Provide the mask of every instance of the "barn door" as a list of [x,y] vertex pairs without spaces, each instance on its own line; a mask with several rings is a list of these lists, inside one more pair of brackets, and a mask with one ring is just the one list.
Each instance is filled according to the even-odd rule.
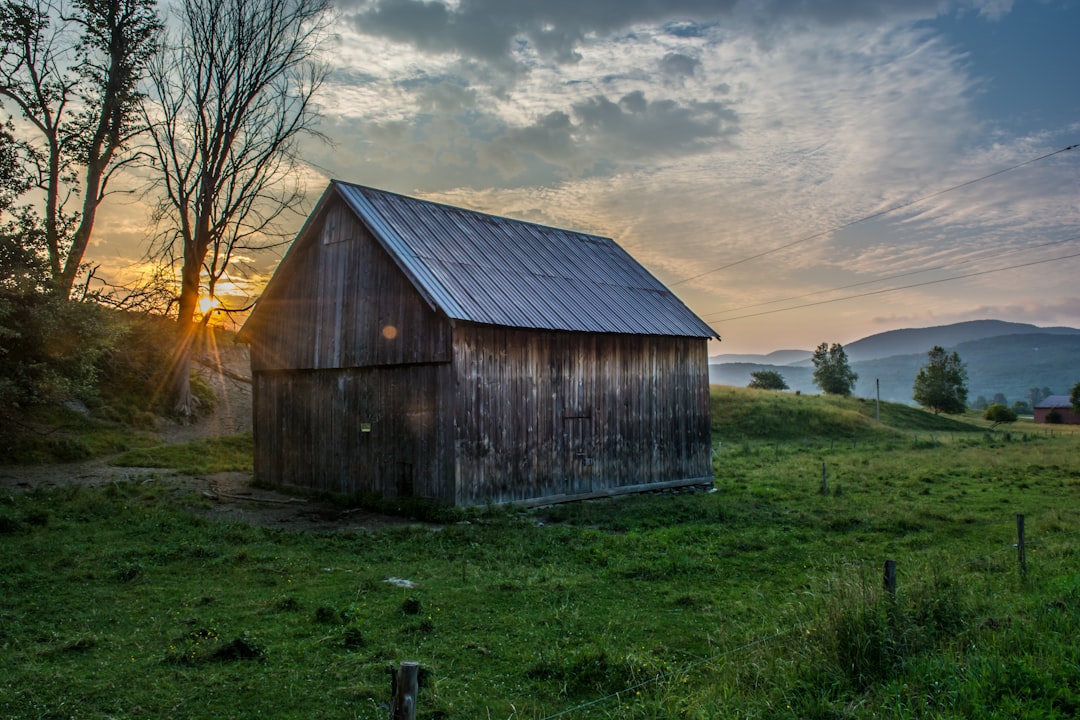
[[569,491],[575,493],[592,491],[593,444],[592,425],[592,418],[587,416],[564,417],[564,430],[565,446],[567,450],[566,465],[566,476],[571,485]]
[[399,462],[398,465],[397,486],[396,488],[398,497],[411,497],[415,495],[414,480],[414,467],[412,463]]

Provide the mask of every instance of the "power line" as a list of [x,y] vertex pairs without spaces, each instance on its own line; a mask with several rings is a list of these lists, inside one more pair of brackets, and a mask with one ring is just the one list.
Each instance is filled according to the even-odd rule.
[[[709,313],[705,317],[709,317],[726,314],[752,308],[799,300],[807,297],[849,289],[939,270],[950,269],[949,265],[945,264],[923,269],[890,275],[837,287],[817,290],[799,295],[730,308],[726,310],[720,310]],[[995,255],[998,259],[1021,253],[1025,253],[1038,249],[1080,240],[1080,235],[1060,240],[1056,240]],[[955,263],[951,267],[973,263],[977,260],[973,258]]]
[[877,218],[971,185],[1080,147],[1080,142],[1026,161],[944,189],[859,218],[837,226],[818,232],[724,265],[716,267],[693,276],[669,283],[668,286],[676,286],[698,279],[707,275],[751,261],[852,226],[869,220]]
[[1027,267],[1079,257],[1080,253],[1075,253],[1067,255],[993,269],[949,277],[940,279],[857,294],[789,307],[755,313],[729,318],[716,319],[712,322],[727,322],[811,307],[853,299],[948,282],[1010,270]]

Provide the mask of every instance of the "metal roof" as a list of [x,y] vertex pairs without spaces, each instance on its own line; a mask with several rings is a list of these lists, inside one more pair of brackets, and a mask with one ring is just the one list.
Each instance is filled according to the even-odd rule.
[[1034,408],[1042,409],[1051,408],[1049,409],[1060,408],[1071,408],[1071,398],[1067,395],[1051,395],[1044,398],[1035,404]]
[[697,337],[717,337],[717,333],[611,239],[481,213],[333,180],[332,186],[365,223],[426,300],[454,320],[521,328]]

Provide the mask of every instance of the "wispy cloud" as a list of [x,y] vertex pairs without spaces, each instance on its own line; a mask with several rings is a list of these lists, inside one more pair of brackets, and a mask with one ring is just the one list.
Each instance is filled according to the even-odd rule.
[[[343,4],[338,64],[325,100],[328,133],[339,140],[333,151],[314,151],[313,158],[335,176],[514,216],[613,236],[702,313],[865,281],[895,273],[978,266],[992,258],[1065,237],[1080,221],[1075,195],[1080,175],[1076,161],[1046,162],[919,202],[872,221],[837,228],[1058,148],[1079,128],[1037,128],[1024,136],[1012,136],[976,110],[986,85],[965,50],[926,22],[944,13],[1003,23],[1013,7],[1007,0],[913,1],[677,0],[661,4],[646,0],[535,3],[500,0],[359,0]],[[926,306],[957,301],[976,309],[961,293],[913,291],[903,297]],[[793,242],[791,248],[714,273],[708,271]],[[1066,269],[1042,268],[1057,279]]]

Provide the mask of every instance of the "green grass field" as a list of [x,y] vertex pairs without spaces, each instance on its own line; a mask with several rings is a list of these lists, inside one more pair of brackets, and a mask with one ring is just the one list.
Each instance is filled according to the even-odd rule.
[[[386,718],[391,666],[408,659],[422,663],[419,718],[1071,718],[1080,713],[1080,483],[1080,435],[1020,423],[991,433],[975,418],[946,418],[888,404],[878,425],[873,403],[714,387],[715,492],[646,495],[518,512],[512,508],[460,514],[455,521],[365,533],[299,534],[199,519],[183,508],[202,500],[162,481],[0,496],[0,716],[14,718]],[[1027,572],[1021,575],[1015,544],[1017,513],[1025,515]],[[892,597],[881,589],[882,563],[888,558],[897,562],[898,592]],[[223,444],[230,464],[244,441]]]

